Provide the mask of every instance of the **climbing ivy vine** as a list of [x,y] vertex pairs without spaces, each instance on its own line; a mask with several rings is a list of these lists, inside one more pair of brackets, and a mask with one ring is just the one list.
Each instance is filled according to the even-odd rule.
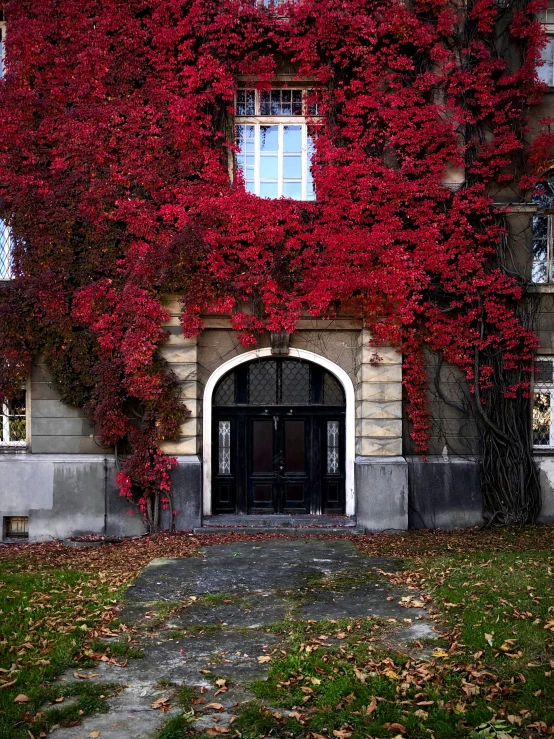
[[[182,329],[188,337],[202,331],[205,313],[227,313],[245,345],[253,344],[263,331],[294,331],[302,312],[329,317],[345,311],[369,327],[375,344],[393,343],[404,355],[404,381],[415,444],[424,453],[428,436],[424,350],[437,352],[463,372],[490,433],[507,436],[507,414],[488,415],[491,395],[502,377],[501,405],[527,398],[537,339],[517,313],[522,282],[504,273],[498,260],[498,244],[505,232],[490,194],[491,186],[518,188],[521,176],[534,176],[524,151],[529,112],[543,94],[535,72],[544,34],[535,19],[542,2],[478,0],[299,0],[276,12],[244,0],[9,0],[2,3],[8,26],[6,74],[0,85],[0,209],[14,231],[14,278],[0,289],[0,394],[11,395],[28,372],[32,356],[41,351],[52,370],[63,399],[86,409],[104,446],[115,446],[126,455],[117,480],[123,495],[134,497],[155,527],[157,506],[168,504],[173,459],[162,452],[163,441],[176,436],[187,412],[179,399],[178,382],[160,356],[169,293],[182,299]],[[246,75],[261,90],[270,88],[284,62],[317,90],[320,117],[311,124],[315,145],[313,172],[318,202],[261,199],[245,191],[240,175],[230,177],[234,146],[228,132],[238,77]],[[497,520],[525,520],[537,514],[538,482],[528,485],[525,515],[515,502]],[[518,437],[515,470],[530,462],[529,444]],[[463,173],[458,188],[445,185],[452,170]],[[522,486],[517,474],[501,485]]]

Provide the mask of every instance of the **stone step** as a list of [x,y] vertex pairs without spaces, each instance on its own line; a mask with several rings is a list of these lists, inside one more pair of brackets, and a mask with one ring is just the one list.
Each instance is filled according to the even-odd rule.
[[318,527],[314,526],[310,527],[272,526],[267,527],[259,526],[226,526],[218,527],[214,525],[196,527],[193,531],[196,534],[217,534],[240,533],[252,534],[255,533],[277,533],[289,536],[312,535],[361,535],[365,533],[364,530],[355,526],[335,527],[330,527],[326,526]]
[[364,532],[358,527],[355,517],[332,515],[310,515],[302,514],[290,515],[276,514],[254,515],[220,514],[212,516],[205,517],[202,526],[195,529],[195,533],[227,533],[231,532],[250,533],[264,533],[269,532],[288,533],[292,535],[303,534],[359,534]]

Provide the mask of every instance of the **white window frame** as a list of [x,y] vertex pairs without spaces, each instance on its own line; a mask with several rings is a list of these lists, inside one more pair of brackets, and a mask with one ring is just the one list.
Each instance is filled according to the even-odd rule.
[[[2,439],[0,442],[0,448],[9,447],[24,447],[27,445],[28,427],[29,422],[28,411],[28,397],[27,388],[24,389],[25,405],[24,414],[9,414],[9,407],[6,400],[2,400],[0,406],[1,414],[0,423],[2,423]],[[26,429],[25,439],[21,440],[10,440],[10,418],[25,418],[25,431]]]
[[[235,143],[238,138],[238,126],[254,126],[254,194],[260,197],[266,197],[260,195],[260,184],[264,181],[260,174],[261,152],[260,143],[262,126],[278,126],[277,189],[277,198],[283,197],[284,171],[284,125],[301,126],[301,196],[298,201],[315,201],[315,196],[308,199],[309,159],[308,121],[317,121],[318,117],[309,115],[307,109],[307,99],[308,89],[293,85],[289,86],[277,86],[273,89],[303,89],[303,115],[260,115],[261,105],[261,98],[260,91],[254,90],[256,115],[234,115],[234,127]],[[239,89],[251,91],[254,88],[245,86]],[[240,168],[237,160],[237,170]],[[235,112],[237,103],[235,98]]]
[[[554,87],[554,0],[549,0],[547,8],[541,12],[539,19],[542,23],[549,42],[547,46],[542,51],[541,60],[551,64],[551,74],[543,79],[543,74],[546,68],[546,64],[538,67],[537,72],[540,80],[544,82],[550,87]],[[550,51],[549,55],[546,54]]]
[[535,381],[533,389],[533,398],[532,413],[534,408],[534,400],[536,395],[542,392],[550,394],[550,417],[549,440],[549,444],[535,444],[533,439],[533,449],[537,452],[542,451],[550,451],[554,449],[554,356],[550,355],[538,355],[535,361],[536,365],[542,362],[549,362],[552,368],[551,381]]

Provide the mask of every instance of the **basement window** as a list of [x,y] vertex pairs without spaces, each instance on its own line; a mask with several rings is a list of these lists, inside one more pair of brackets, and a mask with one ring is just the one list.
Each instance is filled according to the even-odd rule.
[[8,517],[4,517],[4,538],[9,539],[21,539],[28,538],[28,516],[10,516]]

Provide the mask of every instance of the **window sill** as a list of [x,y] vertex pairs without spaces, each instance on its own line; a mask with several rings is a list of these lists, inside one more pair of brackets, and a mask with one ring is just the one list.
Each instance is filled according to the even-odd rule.
[[532,284],[525,286],[525,292],[530,293],[554,294],[554,283],[545,283],[543,284]]
[[15,453],[19,452],[21,453],[25,453],[29,451],[29,447],[26,442],[18,442],[10,443],[0,442],[0,454],[5,453]]

